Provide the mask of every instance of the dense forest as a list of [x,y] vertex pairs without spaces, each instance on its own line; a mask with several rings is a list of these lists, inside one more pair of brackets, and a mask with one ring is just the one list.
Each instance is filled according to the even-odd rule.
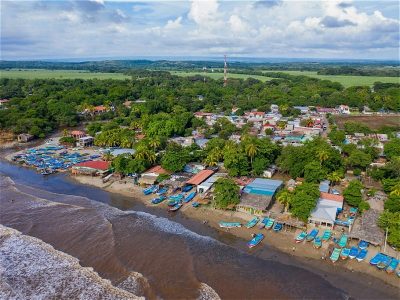
[[340,67],[330,67],[324,68],[318,71],[318,75],[341,75],[364,76],[381,76],[396,77],[400,77],[400,69],[398,68],[386,67],[388,68],[366,68],[368,67],[360,68],[351,67],[345,66]]
[[215,80],[209,79],[205,83],[202,76],[196,76],[184,78],[172,75],[167,71],[130,70],[131,80],[44,80],[0,79],[0,98],[12,99],[8,104],[8,109],[0,110],[0,128],[11,129],[16,133],[29,132],[37,136],[42,136],[60,127],[69,126],[76,126],[80,121],[79,112],[89,105],[111,104],[115,110],[100,116],[105,119],[128,115],[130,111],[122,104],[127,100],[146,99],[144,106],[147,114],[170,113],[177,104],[189,113],[204,109],[229,113],[232,107],[236,106],[242,111],[253,109],[268,111],[271,104],[284,105],[288,107],[295,105],[309,105],[333,107],[344,103],[361,110],[365,104],[375,111],[381,110],[400,111],[400,85],[376,83],[372,89],[366,86],[345,88],[338,83],[301,76],[293,76],[282,73],[281,77],[264,83],[251,77],[245,80],[239,79],[229,79],[228,87],[223,87],[222,80]]

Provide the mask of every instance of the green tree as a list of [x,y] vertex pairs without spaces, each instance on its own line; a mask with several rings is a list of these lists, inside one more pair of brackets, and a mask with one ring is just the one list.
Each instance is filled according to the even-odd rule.
[[179,145],[174,143],[170,143],[167,147],[166,151],[161,160],[161,166],[165,169],[174,172],[182,171],[185,165],[189,162],[190,158],[188,151]]
[[304,173],[304,179],[308,182],[316,183],[326,178],[326,174],[325,170],[323,170],[318,162],[314,161],[314,162],[309,163],[305,166]]
[[394,195],[389,195],[388,199],[385,201],[384,206],[385,209],[393,213],[394,212],[400,212],[400,196]]
[[343,193],[345,201],[350,205],[358,208],[361,212],[370,208],[369,207],[368,203],[363,200],[362,193],[363,186],[361,182],[357,180],[352,180],[344,191]]
[[219,178],[215,184],[214,193],[213,206],[220,209],[225,209],[233,205],[236,205],[240,203],[239,193],[240,187],[230,178]]
[[249,171],[249,166],[247,157],[245,153],[239,148],[235,148],[237,149],[228,149],[224,151],[224,167],[228,170],[228,174],[231,176],[241,176],[248,175]]
[[293,193],[286,189],[283,189],[279,191],[276,197],[276,198],[285,208],[285,212],[287,212],[289,210],[290,204],[292,201],[294,195],[293,194]]
[[354,168],[360,168],[365,169],[372,161],[372,159],[370,155],[360,150],[356,149],[350,155],[347,160],[347,165],[348,165]]
[[319,196],[319,192],[318,185],[311,183],[304,183],[295,189],[293,197],[290,202],[290,211],[294,217],[295,216],[306,223],[312,211],[315,207]]
[[392,158],[396,156],[400,156],[400,138],[393,138],[384,145],[384,152],[387,158],[391,159]]
[[388,238],[387,240],[389,244],[397,248],[400,248],[400,212],[391,212],[387,210],[385,210],[380,216],[378,221],[378,225],[384,230],[388,230]]
[[335,171],[327,175],[327,179],[330,180],[333,185],[339,182],[340,182],[343,177],[343,173],[342,173],[339,171]]

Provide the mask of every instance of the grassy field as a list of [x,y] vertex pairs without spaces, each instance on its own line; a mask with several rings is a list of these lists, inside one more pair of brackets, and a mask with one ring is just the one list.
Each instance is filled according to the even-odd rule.
[[339,115],[334,117],[335,121],[339,128],[342,129],[344,128],[344,123],[348,122],[352,122],[361,123],[366,126],[373,130],[381,128],[383,126],[400,127],[400,115],[386,115],[384,116],[376,115],[346,116]]
[[26,70],[24,69],[13,69],[11,70],[0,70],[0,78],[9,78],[14,79],[18,78],[25,79],[85,79],[116,79],[118,80],[129,79],[132,77],[119,73],[105,73],[74,70],[55,70],[33,69]]
[[[263,76],[252,75],[240,74],[229,73],[227,78],[235,78],[246,79],[250,77],[253,78],[257,79],[264,82],[272,79],[274,79],[269,77]],[[196,72],[176,71],[170,71],[171,74],[181,76],[190,76],[199,75],[204,76],[204,73],[200,72]],[[213,79],[219,79],[223,78],[223,73],[206,73],[206,76]]]
[[[379,81],[385,83],[400,83],[400,79],[396,77],[389,77],[367,76],[357,76],[335,75],[318,75],[316,71],[279,71],[285,73],[292,75],[302,75],[317,78],[323,80],[328,80],[341,83],[345,87],[365,85],[372,86],[375,82]],[[276,72],[274,71],[264,71],[267,72]]]

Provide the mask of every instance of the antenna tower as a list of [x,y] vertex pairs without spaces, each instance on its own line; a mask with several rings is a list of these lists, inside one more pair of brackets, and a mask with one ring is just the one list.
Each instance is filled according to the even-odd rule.
[[227,68],[228,70],[227,64],[226,55],[224,55],[224,82],[223,86],[226,87],[227,85]]

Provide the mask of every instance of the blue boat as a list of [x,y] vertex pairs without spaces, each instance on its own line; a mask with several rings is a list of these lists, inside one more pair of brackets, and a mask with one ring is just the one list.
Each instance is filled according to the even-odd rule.
[[352,246],[350,250],[349,257],[351,259],[353,259],[358,255],[359,251],[357,247],[353,246],[353,248]]
[[267,229],[271,229],[273,227],[275,220],[271,218],[270,217],[265,225],[266,230]]
[[168,190],[168,188],[166,187],[164,187],[162,188],[157,191],[157,195],[161,195],[165,194]]
[[356,258],[358,262],[364,261],[363,260],[366,258],[368,251],[369,250],[363,249],[357,254]]
[[377,268],[381,270],[384,270],[388,267],[391,262],[393,258],[389,256],[385,256],[376,266]]
[[337,244],[342,248],[344,248],[345,247],[347,243],[348,237],[346,234],[342,234],[342,237],[341,235],[340,239]]
[[170,198],[168,199],[173,200],[182,200],[184,196],[183,194],[176,194],[168,197]]
[[274,228],[273,226],[273,230],[276,232],[280,232],[278,231],[282,230],[283,226],[281,223],[275,223]]
[[322,242],[321,238],[317,236],[314,240],[313,243],[314,248],[318,249],[321,248],[322,244]]
[[259,228],[261,229],[265,228],[265,227],[268,222],[269,218],[264,218],[260,223]]
[[178,203],[173,206],[169,208],[169,211],[175,211],[179,210],[182,206],[183,205],[180,201],[180,203]]
[[193,202],[192,205],[192,207],[196,208],[200,206],[200,203],[196,202]]
[[187,185],[182,188],[182,192],[188,192],[194,187],[191,185]]
[[361,240],[358,245],[359,248],[362,249],[366,249],[368,247],[369,243],[363,240]]
[[350,249],[348,248],[342,248],[340,255],[341,258],[344,259],[348,258],[350,251]]
[[394,258],[393,258],[389,265],[386,269],[386,271],[388,274],[392,274],[396,269],[399,263],[399,260],[398,260]]
[[245,225],[246,228],[251,228],[255,226],[259,221],[259,219],[260,218],[256,217],[254,218]]
[[305,231],[303,231],[298,235],[297,236],[295,239],[296,244],[297,243],[301,243],[306,238],[307,234]]
[[198,193],[194,192],[191,192],[184,200],[185,203],[187,203],[191,201],[196,195]]
[[317,236],[319,231],[318,229],[314,228],[306,237],[306,241],[309,242],[313,241],[316,236]]
[[149,195],[158,187],[153,185],[143,190],[144,195]]
[[166,198],[165,196],[162,196],[152,199],[151,203],[154,204],[158,204],[164,201]]
[[370,261],[371,266],[372,265],[376,265],[383,260],[386,256],[386,255],[382,253],[380,253],[376,254]]
[[220,223],[219,221],[219,226],[222,228],[237,228],[242,226],[241,223],[237,222],[225,222],[221,221]]
[[168,206],[175,206],[175,205],[180,203],[183,201],[176,199],[172,199],[168,200]]
[[259,234],[255,234],[251,240],[247,243],[247,246],[250,248],[252,248],[256,246],[264,239],[264,235],[261,233],[257,233]]

